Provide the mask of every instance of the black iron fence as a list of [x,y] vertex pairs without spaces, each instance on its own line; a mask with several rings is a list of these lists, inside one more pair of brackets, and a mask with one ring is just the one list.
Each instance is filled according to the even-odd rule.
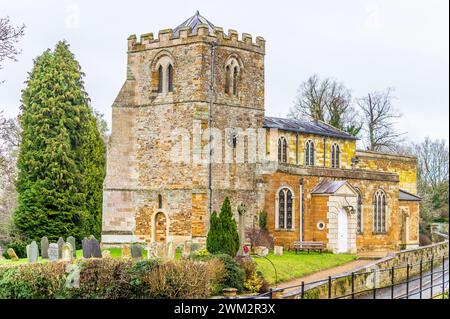
[[432,258],[428,260],[422,260],[417,263],[409,264],[382,269],[374,269],[370,271],[362,272],[355,272],[312,282],[303,282],[299,285],[276,289],[272,289],[266,293],[254,296],[248,296],[244,298],[266,299],[279,298],[302,299],[429,299],[449,291],[449,274],[448,255],[438,259]]

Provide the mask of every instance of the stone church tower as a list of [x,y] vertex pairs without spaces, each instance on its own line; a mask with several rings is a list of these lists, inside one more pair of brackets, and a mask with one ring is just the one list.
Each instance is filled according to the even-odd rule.
[[197,13],[174,29],[160,30],[157,37],[150,33],[141,35],[139,41],[135,35],[128,37],[128,55],[126,80],[112,106],[112,130],[107,156],[107,171],[104,185],[102,242],[106,245],[117,245],[133,242],[169,241],[180,242],[187,240],[203,242],[206,237],[211,210],[219,210],[225,196],[229,196],[234,211],[241,202],[246,205],[245,223],[250,226],[260,209],[264,208],[264,194],[258,190],[259,182],[257,165],[251,157],[256,153],[249,149],[252,144],[250,135],[264,126],[264,64],[265,40],[259,36],[253,43],[251,35],[243,33],[241,39],[233,29],[224,34],[222,28],[217,27]]

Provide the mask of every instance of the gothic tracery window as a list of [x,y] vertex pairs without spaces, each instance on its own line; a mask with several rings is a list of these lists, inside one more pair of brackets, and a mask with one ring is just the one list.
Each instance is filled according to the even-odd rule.
[[238,85],[239,79],[240,67],[236,59],[234,58],[230,58],[227,62],[225,68],[225,72],[224,91],[225,93],[230,94],[237,96],[238,94]]
[[314,152],[315,152],[314,148],[314,144],[312,140],[308,140],[306,143],[305,148],[305,165],[308,166],[314,166]]
[[293,195],[290,189],[286,188],[282,188],[278,193],[278,206],[277,211],[278,225],[277,225],[279,229],[293,229]]
[[387,205],[386,200],[386,196],[385,192],[381,189],[380,189],[375,192],[375,193],[373,197],[373,232],[376,233],[385,233],[386,231],[386,209]]
[[280,137],[278,140],[278,162],[283,163],[287,163],[287,142],[285,137]]
[[331,151],[331,167],[334,168],[339,168],[340,166],[340,149],[338,144],[336,143],[335,142],[332,146]]
[[174,84],[173,86],[174,78],[174,69],[172,59],[168,56],[164,55],[160,58],[159,58],[156,64],[157,74],[157,81],[158,85],[157,90],[158,93],[164,93],[173,92]]

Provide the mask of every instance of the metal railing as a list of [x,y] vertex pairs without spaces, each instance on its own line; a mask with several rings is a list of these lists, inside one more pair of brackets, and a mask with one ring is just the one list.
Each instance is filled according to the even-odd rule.
[[[428,260],[412,264],[409,263],[405,265],[382,269],[375,269],[371,271],[361,272],[355,272],[311,282],[306,282],[302,281],[300,285],[296,285],[277,289],[272,289],[265,293],[254,296],[241,297],[241,298],[260,299],[270,299],[275,298],[287,291],[284,295],[284,298],[304,299],[316,298],[323,299],[408,299],[412,298],[419,299],[429,299],[439,294],[443,294],[449,290],[449,280],[448,255],[438,259],[432,258]],[[345,282],[339,286],[339,281]],[[340,293],[336,292],[340,289]]]

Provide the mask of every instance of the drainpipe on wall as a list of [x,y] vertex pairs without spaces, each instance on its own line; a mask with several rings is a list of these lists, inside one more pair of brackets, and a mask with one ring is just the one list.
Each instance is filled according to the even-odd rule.
[[299,241],[303,241],[303,179],[301,176],[299,179]]
[[215,52],[216,42],[211,42],[211,68],[210,73],[211,71],[211,76],[209,92],[208,120],[209,135],[208,166],[208,180],[209,200],[208,208],[209,210],[209,214],[213,213],[212,212],[212,113],[214,94],[214,70]]

